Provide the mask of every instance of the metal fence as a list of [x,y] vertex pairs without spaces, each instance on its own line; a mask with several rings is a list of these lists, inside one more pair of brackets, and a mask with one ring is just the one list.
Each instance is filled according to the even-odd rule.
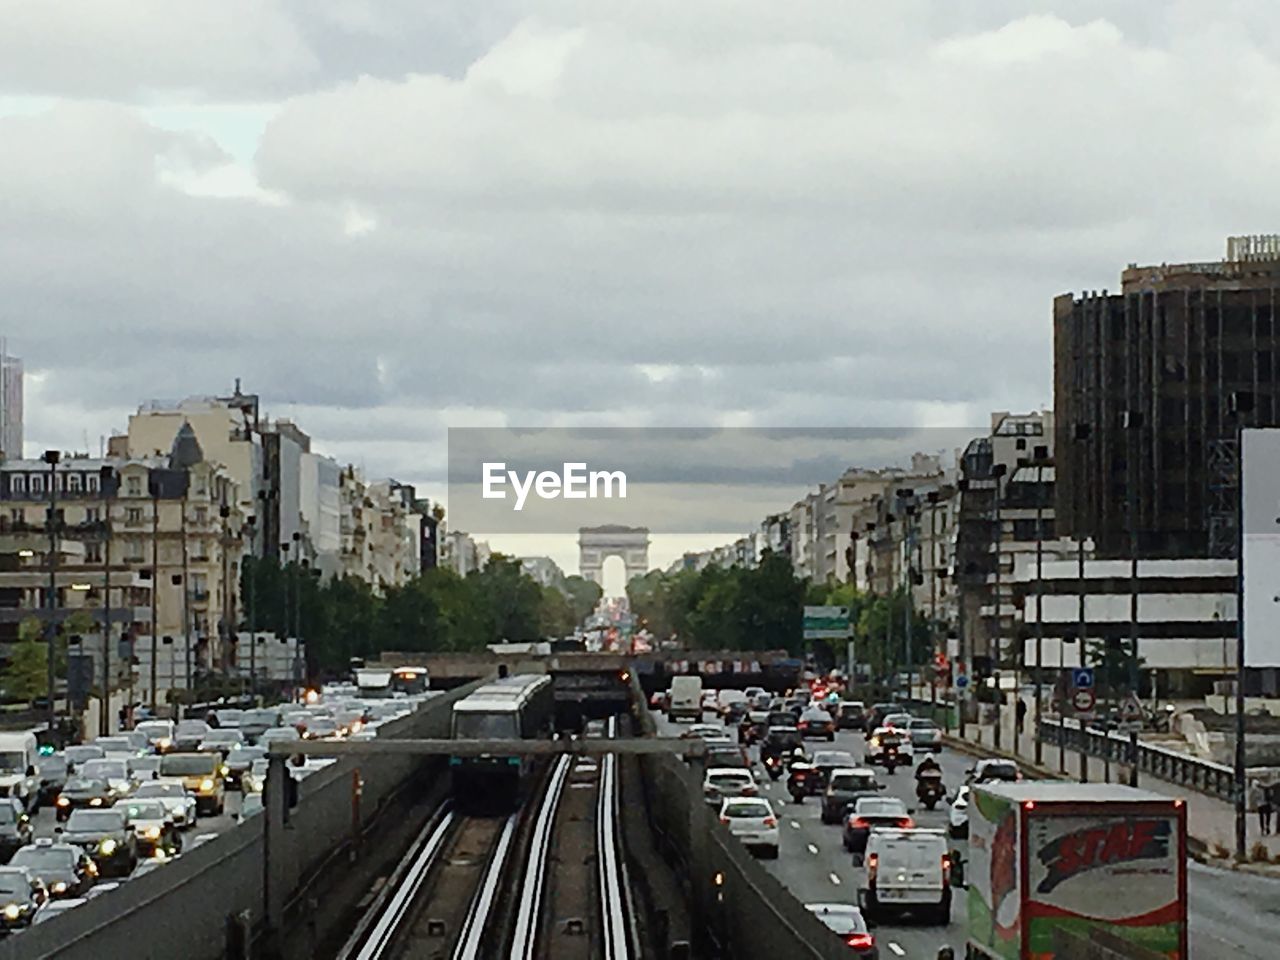
[[[1234,770],[1230,766],[1196,758],[1182,752],[1138,741],[1136,762],[1139,770],[1166,781],[1193,789],[1226,801],[1234,800]],[[1044,743],[1058,745],[1117,763],[1130,764],[1134,762],[1132,755],[1133,746],[1128,735],[1084,728],[1074,719],[1041,718],[1037,730],[1037,737]]]

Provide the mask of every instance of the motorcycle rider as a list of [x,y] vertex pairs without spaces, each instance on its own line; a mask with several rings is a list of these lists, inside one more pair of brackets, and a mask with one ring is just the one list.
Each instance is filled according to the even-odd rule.
[[918,782],[930,771],[935,771],[940,778],[942,772],[940,765],[935,758],[931,756],[927,756],[919,764],[916,769],[915,776]]

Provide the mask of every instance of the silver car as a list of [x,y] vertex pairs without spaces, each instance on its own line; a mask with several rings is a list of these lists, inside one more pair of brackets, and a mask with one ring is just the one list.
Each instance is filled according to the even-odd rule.
[[941,752],[943,745],[941,731],[931,719],[914,719],[910,722],[909,733],[913,748],[917,751],[925,750],[935,752]]

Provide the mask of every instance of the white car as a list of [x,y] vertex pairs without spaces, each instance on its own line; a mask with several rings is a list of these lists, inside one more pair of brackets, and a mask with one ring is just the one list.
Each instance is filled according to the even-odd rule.
[[703,786],[704,798],[707,804],[718,807],[725,798],[754,797],[758,791],[755,779],[750,770],[744,768],[728,767],[713,767],[706,771]]
[[957,839],[964,839],[968,837],[969,823],[968,809],[970,798],[970,786],[960,786],[950,804],[948,815],[950,837]]
[[931,922],[945,926],[950,922],[952,892],[950,882],[950,856],[945,831],[929,829],[896,829],[880,827],[872,830],[867,845],[865,883],[859,890],[859,904],[867,921],[878,922],[889,914],[909,913],[916,917],[928,916]]
[[195,824],[197,817],[197,802],[195,797],[186,791],[181,780],[168,779],[150,781],[139,784],[132,798],[157,800],[162,802],[177,828],[184,829]]
[[909,766],[914,764],[915,752],[908,733],[904,730],[881,726],[876,729],[866,744],[865,761],[867,765],[883,765],[885,757],[884,748],[885,743],[890,737],[897,740],[898,764]]
[[756,850],[771,859],[776,859],[779,854],[780,833],[777,818],[768,800],[754,797],[725,798],[720,809],[720,822],[728,826],[730,833],[736,837],[750,850]]

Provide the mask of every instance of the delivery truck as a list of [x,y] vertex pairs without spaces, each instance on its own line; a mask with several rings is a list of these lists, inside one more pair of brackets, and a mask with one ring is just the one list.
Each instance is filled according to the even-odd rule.
[[671,679],[670,694],[670,704],[668,708],[668,716],[670,720],[690,719],[695,722],[700,721],[703,716],[702,693],[702,678],[698,676],[676,676]]
[[1010,960],[1053,960],[1080,955],[1081,945],[1100,938],[1132,944],[1140,955],[1180,960],[1187,958],[1186,810],[1184,801],[1121,785],[1054,782],[991,782],[973,786],[969,806],[969,849],[966,870],[969,938],[965,957]]

